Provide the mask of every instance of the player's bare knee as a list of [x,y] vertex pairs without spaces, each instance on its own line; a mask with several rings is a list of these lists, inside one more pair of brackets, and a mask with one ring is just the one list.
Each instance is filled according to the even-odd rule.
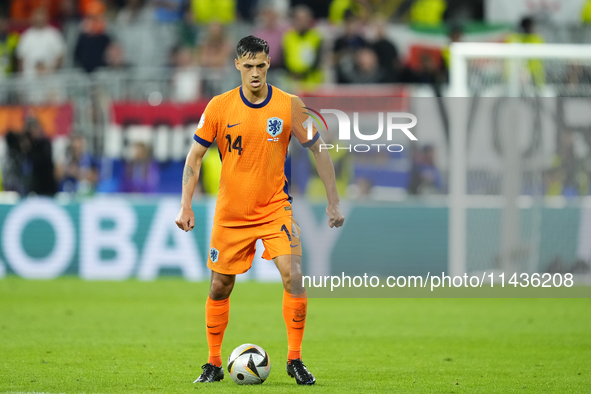
[[282,280],[284,289],[288,292],[291,292],[291,275],[289,274],[285,275],[282,275]]
[[230,295],[233,289],[235,276],[217,274],[213,273],[212,275],[210,287],[210,299],[217,301],[227,299]]
[[304,286],[303,285],[302,278],[301,274],[296,276],[292,275],[291,282],[291,294],[293,295],[297,295],[302,294],[305,290]]
[[212,283],[211,287],[210,288],[210,293],[209,295],[212,300],[217,301],[223,300],[228,298],[230,296],[232,289],[232,287],[221,285],[218,283]]

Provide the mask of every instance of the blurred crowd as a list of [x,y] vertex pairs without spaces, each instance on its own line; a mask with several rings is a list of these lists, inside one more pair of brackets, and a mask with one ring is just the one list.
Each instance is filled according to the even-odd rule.
[[[311,89],[326,81],[342,84],[428,83],[444,78],[443,60],[437,66],[413,69],[404,64],[395,45],[387,36],[387,25],[396,12],[405,11],[407,22],[437,25],[442,24],[446,8],[445,1],[417,1],[405,10],[402,1],[385,1],[185,0],[14,0],[0,8],[0,76],[23,80],[24,91],[4,95],[4,102],[10,104],[39,104],[64,102],[69,98],[59,89],[74,79],[74,70],[89,76],[98,76],[107,71],[110,79],[120,73],[135,74],[140,69],[160,65],[169,73],[173,100],[187,102],[219,93],[232,65],[235,39],[252,33],[269,41],[272,71],[281,76],[280,84],[296,91]],[[3,189],[25,194],[53,195],[59,191],[87,196],[97,191],[150,193],[161,191],[162,165],[153,158],[152,147],[145,143],[135,143],[125,159],[108,163],[110,178],[102,175],[105,164],[100,154],[88,147],[94,136],[87,133],[70,135],[64,148],[56,149],[44,134],[40,121],[29,116],[23,129],[6,133],[6,156],[2,163]],[[342,189],[353,181],[353,166],[337,165]],[[208,184],[211,177],[204,176],[203,192],[216,193]],[[318,190],[318,180],[312,179],[310,190]],[[420,190],[414,180],[413,192]],[[308,181],[308,173],[301,178]]]
[[[462,41],[462,24],[482,21],[484,1],[449,0],[161,0],[11,0],[0,5],[0,76],[18,75],[35,82],[63,68],[81,70],[89,75],[101,70],[137,72],[136,68],[164,67],[169,74],[176,101],[188,101],[218,93],[221,87],[215,81],[224,80],[228,68],[232,66],[234,42],[246,35],[253,34],[270,42],[272,70],[282,77],[276,82],[296,91],[313,89],[323,83],[356,84],[404,83],[437,85],[446,81],[449,64],[449,46],[439,51],[423,51],[414,59],[403,57],[387,29],[393,22],[448,31],[448,43]],[[508,42],[539,43],[545,40],[537,33],[534,19],[525,17],[507,38]],[[591,1],[581,11],[582,23],[591,23]],[[538,79],[543,79],[541,67],[532,63],[532,71]]]
[[[165,98],[184,103],[207,98],[234,86],[236,73],[232,71],[235,41],[251,33],[269,42],[271,62],[270,79],[282,88],[298,93],[312,91],[323,84],[420,84],[433,86],[439,96],[439,86],[447,82],[450,59],[448,44],[439,51],[421,53],[417,61],[408,62],[387,31],[393,22],[443,30],[448,43],[463,41],[463,22],[483,20],[483,1],[420,0],[38,0],[10,0],[0,4],[0,81],[19,80],[26,89],[12,94],[8,88],[0,92],[0,104],[42,104],[71,100],[62,89],[78,73],[87,77],[114,81],[121,75],[142,76],[154,67],[159,75],[165,72],[172,93]],[[14,130],[5,135],[7,155],[2,162],[2,188],[22,194],[54,195],[58,191],[87,195],[100,191],[150,193],[162,192],[163,164],[155,160],[151,145],[135,142],[121,163],[110,163],[110,174],[119,173],[116,185],[103,175],[105,165],[94,135],[100,114],[93,108],[89,115],[91,126],[70,136],[58,155],[37,119],[29,116],[23,130]],[[342,190],[353,184],[355,195],[365,199],[381,179],[392,179],[391,183],[411,194],[440,194],[446,192],[445,178],[437,167],[435,146],[423,145],[403,155],[408,165],[403,169],[397,164],[400,157],[390,153],[369,155],[366,162],[351,163],[331,151]],[[553,166],[544,176],[547,194],[588,194],[588,170],[574,158],[568,135],[558,149]],[[545,41],[537,32],[534,18],[525,17],[505,41],[536,44]],[[302,184],[292,185],[296,191],[314,193],[319,184],[308,159]],[[543,83],[544,71],[540,62],[530,61],[529,68],[536,83]],[[591,23],[591,4],[589,0],[581,12],[583,23]],[[207,182],[201,186],[203,192],[210,192]],[[586,70],[573,70],[573,77]],[[98,99],[91,108],[100,107]],[[392,165],[399,169],[388,173]]]
[[312,88],[323,82],[352,83],[428,83],[444,78],[445,60],[425,58],[421,65],[411,67],[401,59],[396,45],[387,37],[387,25],[392,19],[422,25],[439,26],[454,17],[450,10],[469,18],[482,18],[482,2],[451,1],[449,7],[445,0],[320,0],[316,1],[278,0],[11,0],[0,9],[0,68],[3,76],[19,73],[30,79],[51,74],[63,67],[74,67],[88,73],[103,69],[124,70],[131,67],[168,66],[174,74],[172,83],[184,87],[179,94],[182,98],[189,99],[211,94],[197,71],[187,72],[190,68],[204,68],[210,72],[231,66],[234,43],[241,36],[252,34],[268,40],[271,50],[272,68],[284,71],[285,78],[297,89]]
[[160,192],[159,185],[161,171],[159,163],[152,157],[148,144],[137,142],[132,146],[130,158],[120,163],[118,178],[115,185],[113,177],[101,179],[100,169],[106,164],[113,166],[113,162],[104,162],[89,152],[85,138],[78,134],[70,135],[62,155],[56,155],[51,142],[44,134],[41,124],[34,118],[28,118],[24,132],[8,132],[5,137],[7,146],[7,155],[3,161],[1,190],[17,192],[21,196],[32,195],[53,196],[60,192],[80,197],[87,197],[99,192],[113,192],[151,194]]

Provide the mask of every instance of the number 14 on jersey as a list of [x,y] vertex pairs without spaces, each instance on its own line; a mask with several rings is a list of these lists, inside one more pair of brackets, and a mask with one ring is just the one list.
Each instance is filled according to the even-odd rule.
[[232,136],[228,134],[224,137],[228,140],[228,152],[232,152],[232,150],[238,151],[238,155],[241,155],[243,149],[242,146],[242,136],[240,135],[235,138],[233,144],[232,141]]

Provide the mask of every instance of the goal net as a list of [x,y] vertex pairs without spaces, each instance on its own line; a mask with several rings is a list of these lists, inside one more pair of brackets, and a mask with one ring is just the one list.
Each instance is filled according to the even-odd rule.
[[577,266],[580,255],[580,203],[589,192],[589,148],[591,140],[591,46],[546,44],[501,44],[464,43],[451,45],[450,86],[450,178],[449,271],[456,275],[478,271],[499,270],[505,272],[572,272]]

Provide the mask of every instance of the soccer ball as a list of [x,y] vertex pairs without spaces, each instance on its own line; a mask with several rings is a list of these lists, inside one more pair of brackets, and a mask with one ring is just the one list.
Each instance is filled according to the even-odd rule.
[[234,349],[228,359],[227,369],[232,379],[239,385],[262,384],[269,376],[271,364],[269,356],[263,348],[253,344],[243,344]]

